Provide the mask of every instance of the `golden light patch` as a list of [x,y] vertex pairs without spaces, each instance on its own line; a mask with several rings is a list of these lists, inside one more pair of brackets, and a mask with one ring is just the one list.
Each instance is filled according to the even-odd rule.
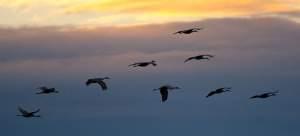
[[2,25],[37,25],[36,22],[40,25],[85,25],[89,24],[98,25],[123,25],[151,23],[164,23],[176,21],[189,21],[201,19],[221,17],[240,17],[256,15],[274,14],[282,12],[289,12],[293,11],[300,12],[300,0],[218,0],[138,0],[61,0],[57,1],[51,0],[0,0],[0,17],[6,19],[1,21]]
[[158,13],[162,12],[191,13],[206,14],[218,12],[222,12],[226,13],[228,12],[232,13],[234,12],[238,13],[261,12],[268,12],[286,10],[288,10],[292,7],[286,3],[275,0],[262,1],[260,0],[242,0],[238,1],[234,0],[212,0],[208,1],[204,0],[172,0],[174,1],[162,0],[157,1],[149,0],[114,0],[112,1],[90,2],[71,6],[66,8],[66,13],[70,13],[77,14],[87,12],[101,12],[134,13]]

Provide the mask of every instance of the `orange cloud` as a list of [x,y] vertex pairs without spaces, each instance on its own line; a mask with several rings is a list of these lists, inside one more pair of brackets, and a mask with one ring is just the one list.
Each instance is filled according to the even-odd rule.
[[246,14],[253,13],[270,12],[274,12],[290,10],[292,7],[289,3],[276,0],[260,1],[262,0],[242,0],[238,1],[234,0],[212,0],[208,1],[200,0],[174,0],[171,2],[167,0],[154,1],[152,0],[113,0],[115,1],[97,2],[91,2],[77,5],[73,5],[67,8],[66,9],[66,13],[77,14],[88,12],[112,13],[127,14],[144,14],[146,13],[159,15],[160,14],[176,15],[177,14],[195,14],[202,15],[218,13],[223,15],[230,14]]
[[0,0],[1,13],[0,18],[7,18],[0,23],[10,25],[72,25],[127,25],[140,24],[163,23],[178,21],[191,21],[208,18],[229,17],[241,17],[255,15],[261,15],[272,14],[282,12],[300,11],[300,0],[294,0],[225,0],[163,0],[97,0],[62,0],[58,1],[46,0],[17,0],[13,1],[9,0]]
[[90,23],[103,22],[103,20],[111,20],[111,23],[116,24],[128,24],[151,23],[162,23],[176,21],[189,21],[208,18],[223,17],[249,16],[254,15],[284,12],[295,10],[299,10],[300,8],[294,5],[297,3],[300,5],[300,3],[292,0],[288,2],[281,0],[270,0],[266,1],[258,0],[242,0],[238,1],[234,0],[212,0],[208,1],[204,0],[174,0],[170,2],[169,0],[161,0],[157,1],[151,0],[109,0],[105,1],[100,2],[94,1],[66,7],[64,12],[68,15],[82,15],[92,13],[99,13],[102,17],[97,19],[93,19]]

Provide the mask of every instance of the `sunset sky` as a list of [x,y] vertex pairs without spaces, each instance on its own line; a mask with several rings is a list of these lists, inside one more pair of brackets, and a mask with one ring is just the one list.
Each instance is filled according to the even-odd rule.
[[[0,126],[0,136],[93,136],[97,135],[106,136],[266,136],[300,136],[299,86],[300,76],[300,0],[156,0],[0,0]],[[180,90],[170,92],[168,101],[162,104],[159,92],[151,91],[165,84],[180,86]],[[111,77],[107,81],[108,91],[101,91],[98,85],[85,86],[87,78],[106,77]],[[42,118],[23,118],[18,116],[17,106],[30,110],[41,109]],[[250,100],[249,96],[279,89],[279,95],[263,100]],[[35,95],[39,86],[56,87],[61,93],[46,95]],[[216,56],[208,61],[192,61],[184,63],[186,58],[201,54],[211,54]],[[127,65],[137,62],[150,61],[157,60],[157,67],[134,68]],[[217,95],[210,98],[205,97],[209,92],[222,87],[232,87],[232,92]],[[177,31],[195,27],[205,28],[199,32],[188,35],[173,35]]]
[[34,26],[69,25],[97,25],[103,25],[107,26],[124,25],[149,24],[154,23],[165,23],[177,21],[192,21],[210,18],[238,17],[261,16],[269,16],[289,14],[297,12],[297,15],[288,17],[288,18],[300,21],[299,20],[300,0],[294,0],[223,0],[161,0],[157,1],[151,0],[58,0],[0,0],[0,9],[1,25],[6,26]]

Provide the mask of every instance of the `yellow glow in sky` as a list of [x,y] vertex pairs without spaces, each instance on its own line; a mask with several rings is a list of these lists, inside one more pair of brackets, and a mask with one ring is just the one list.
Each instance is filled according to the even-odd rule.
[[241,17],[246,16],[259,15],[295,12],[300,12],[300,0],[221,0],[0,0],[0,25],[7,26],[16,26],[29,25],[31,26],[58,25],[129,25],[139,24],[166,23],[176,21],[191,21],[209,18],[224,17]]

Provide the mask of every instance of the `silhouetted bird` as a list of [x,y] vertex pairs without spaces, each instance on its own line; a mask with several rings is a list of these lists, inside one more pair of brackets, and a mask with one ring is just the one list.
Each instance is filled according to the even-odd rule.
[[91,84],[97,83],[98,84],[101,86],[102,90],[107,90],[107,86],[105,82],[103,81],[106,79],[111,79],[109,77],[106,77],[102,78],[95,78],[89,79],[86,81],[86,85],[89,86]]
[[199,32],[197,31],[204,29],[202,28],[190,28],[192,29],[181,30],[174,33],[175,34],[190,34],[194,32]]
[[194,59],[197,60],[203,60],[204,59],[209,60],[209,59],[214,57],[215,56],[211,55],[207,54],[209,55],[201,55],[190,57],[183,62],[187,62]]
[[22,116],[27,118],[34,117],[42,117],[39,115],[34,115],[40,111],[40,109],[35,110],[37,111],[29,112],[25,110],[20,107],[18,107],[18,109],[21,114],[22,115],[16,115],[18,116]]
[[276,96],[278,94],[276,93],[280,93],[277,91],[273,91],[275,92],[269,92],[257,95],[255,95],[249,98],[251,99],[258,98],[263,98],[261,99],[267,98],[272,96]]
[[157,65],[155,61],[153,60],[149,62],[138,62],[130,65],[128,66],[139,67],[145,67],[149,65],[157,66],[155,65]]
[[153,90],[155,91],[159,90],[161,95],[161,99],[163,103],[164,102],[168,99],[168,90],[171,90],[180,89],[180,88],[176,86],[165,85],[163,86],[159,87],[161,88],[155,89]]
[[56,93],[60,93],[54,88],[48,88],[44,86],[42,87],[37,88],[41,90],[41,92],[37,92],[36,94],[45,94]]
[[223,88],[219,88],[214,91],[212,91],[206,96],[207,98],[216,94],[218,94],[226,92],[231,91],[231,89],[230,91],[231,87],[225,87]]

